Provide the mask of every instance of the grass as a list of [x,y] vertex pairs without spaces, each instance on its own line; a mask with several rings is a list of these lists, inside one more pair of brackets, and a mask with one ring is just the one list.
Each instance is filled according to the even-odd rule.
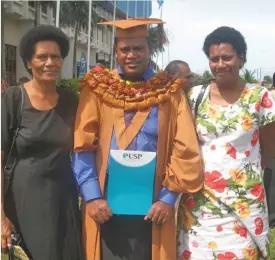
[[[275,228],[273,228],[272,230],[271,228],[270,234],[271,240],[271,244],[270,248],[271,254],[270,259],[274,259],[273,260],[275,259]],[[1,259],[2,260],[8,260],[8,257],[2,254]]]
[[270,233],[271,241],[270,252],[271,250],[271,255],[270,259],[275,259],[275,228],[274,228],[272,229],[271,229]]

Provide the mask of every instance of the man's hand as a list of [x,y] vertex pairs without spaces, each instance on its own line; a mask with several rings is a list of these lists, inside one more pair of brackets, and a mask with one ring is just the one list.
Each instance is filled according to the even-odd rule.
[[97,200],[92,200],[94,201],[87,202],[87,210],[90,217],[95,221],[101,224],[102,224],[109,220],[112,215],[112,212],[108,206],[106,200],[102,199],[95,199]]
[[13,225],[7,217],[2,215],[1,218],[1,245],[2,251],[3,253],[7,253],[7,251],[12,242],[11,239],[11,232],[14,231],[14,227]]
[[158,224],[164,224],[170,216],[172,212],[172,207],[169,205],[161,201],[156,201],[152,206],[146,217],[145,215],[145,220],[150,220]]

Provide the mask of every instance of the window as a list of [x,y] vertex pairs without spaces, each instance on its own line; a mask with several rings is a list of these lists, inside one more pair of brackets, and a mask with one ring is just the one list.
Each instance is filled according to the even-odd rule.
[[5,57],[6,75],[8,84],[12,86],[12,85],[16,85],[16,46],[5,44]]
[[52,7],[52,12],[53,18],[56,18],[56,6],[54,3]]
[[87,33],[87,27],[86,23],[82,23],[82,31],[85,33]]
[[42,13],[47,14],[47,11],[48,3],[41,2],[41,9]]
[[30,7],[35,8],[35,1],[28,1],[29,8]]

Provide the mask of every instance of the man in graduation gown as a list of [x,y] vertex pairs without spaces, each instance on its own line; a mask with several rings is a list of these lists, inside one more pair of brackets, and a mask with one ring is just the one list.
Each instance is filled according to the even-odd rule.
[[[155,75],[149,64],[150,48],[148,41],[148,24],[163,24],[160,19],[130,19],[104,23],[116,27],[115,53],[119,67],[115,71],[110,71],[102,67],[97,67],[88,72],[82,80],[80,86],[80,101],[76,119],[73,166],[83,199],[83,230],[84,246],[87,260],[176,260],[176,240],[175,213],[174,206],[179,193],[196,192],[200,190],[203,184],[202,165],[192,117],[187,101],[181,93],[180,88],[181,81],[175,79],[163,71]],[[107,202],[108,190],[109,155],[111,150],[126,150],[152,152],[156,152],[157,158],[154,181],[152,205],[146,216],[114,215]]]

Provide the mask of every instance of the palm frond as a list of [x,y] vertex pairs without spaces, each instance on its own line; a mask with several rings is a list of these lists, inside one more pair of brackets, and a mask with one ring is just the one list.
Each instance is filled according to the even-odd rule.
[[151,49],[151,56],[155,56],[157,53],[162,52],[164,51],[164,47],[169,43],[168,39],[167,34],[164,29],[163,24],[156,26],[150,26],[149,29],[149,42]]

